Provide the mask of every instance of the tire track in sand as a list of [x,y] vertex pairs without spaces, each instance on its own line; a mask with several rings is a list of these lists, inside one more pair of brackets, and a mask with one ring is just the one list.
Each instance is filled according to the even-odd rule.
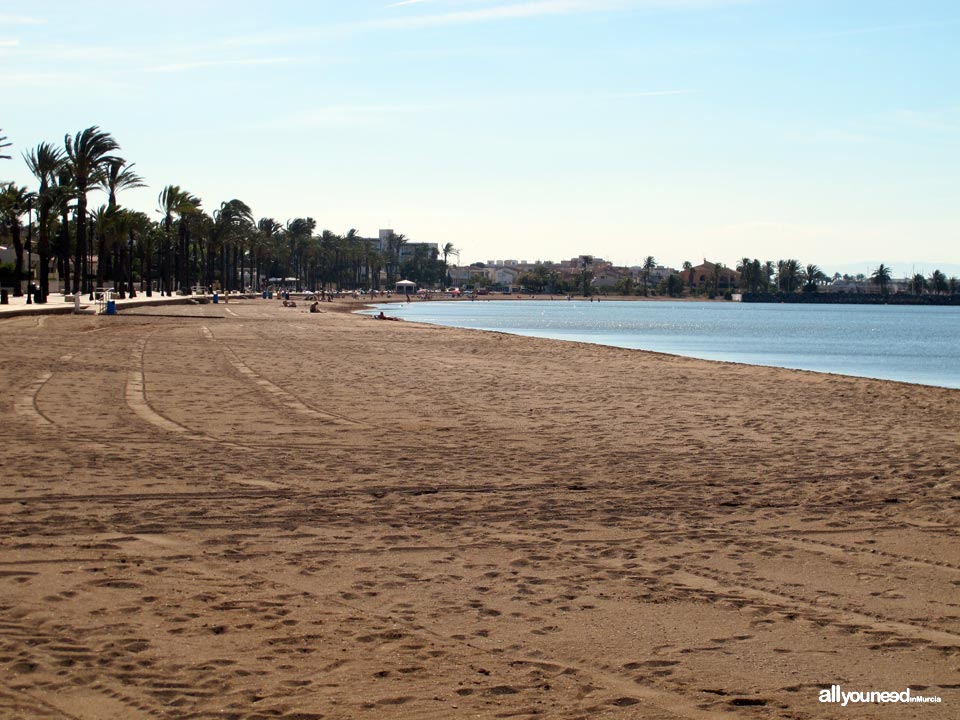
[[132,368],[129,372],[125,390],[125,399],[128,406],[141,420],[162,430],[195,439],[243,449],[242,446],[205,435],[181,425],[160,413],[150,405],[146,395],[144,371],[144,354],[149,337],[142,337],[135,344],[131,356]]
[[782,610],[795,610],[800,617],[816,622],[821,621],[837,627],[856,627],[864,630],[895,635],[908,640],[917,640],[940,644],[952,648],[960,647],[960,634],[907,620],[897,620],[856,608],[824,605],[775,589],[742,580],[730,581],[722,575],[703,568],[689,568],[675,571],[661,579],[677,587],[694,592],[704,592],[714,600],[720,599],[745,602],[752,605],[759,604]]
[[[246,364],[228,344],[218,343],[224,350],[231,365],[243,376],[254,383],[261,389],[290,410],[305,416],[339,425],[360,426],[368,426],[370,424],[328,411],[321,411],[306,404],[287,391],[260,375]],[[205,326],[201,326],[201,334],[208,340],[217,342],[211,330]]]
[[[46,428],[51,428],[57,424],[40,411],[37,401],[38,394],[54,375],[52,371],[41,373],[34,382],[29,385],[24,393],[14,400],[13,404],[15,413],[31,421],[39,427]],[[60,357],[58,362],[69,362],[74,356],[68,354]]]
[[53,372],[47,372],[42,374],[27,387],[26,391],[14,400],[14,411],[23,418],[31,421],[40,428],[52,428],[55,424],[39,410],[36,401],[37,395],[44,386],[53,376]]

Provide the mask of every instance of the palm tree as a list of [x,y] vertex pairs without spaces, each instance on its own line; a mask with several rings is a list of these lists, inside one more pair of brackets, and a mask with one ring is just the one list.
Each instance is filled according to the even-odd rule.
[[[133,279],[133,261],[136,247],[143,247],[144,238],[153,226],[146,214],[138,211],[132,211],[125,208],[119,208],[114,211],[113,221],[118,240],[118,248],[125,245],[125,249],[121,249],[121,260],[118,264],[118,274],[124,275],[126,279],[125,283],[121,284],[121,298],[126,291],[132,299],[136,295]],[[143,262],[141,262],[141,276],[143,273]]]
[[693,266],[690,261],[684,261],[682,267],[683,271],[687,274],[688,284],[691,289],[693,288],[694,284],[694,279]]
[[335,281],[335,257],[341,237],[337,234],[329,230],[323,230],[320,236],[316,237],[311,234],[302,242],[306,247],[305,254],[308,258],[308,262],[312,263],[313,269],[310,274],[314,277],[322,289],[328,289]]
[[192,285],[191,278],[191,245],[194,250],[194,264],[197,264],[197,251],[196,244],[191,242],[194,222],[201,214],[201,200],[188,192],[184,191],[175,209],[178,219],[178,241],[175,256],[176,273],[173,284],[182,291],[189,292]]
[[148,297],[152,296],[153,266],[153,260],[159,248],[165,240],[165,233],[143,213],[135,213],[132,221],[136,246],[140,259],[140,290],[145,293]]
[[918,296],[922,294],[927,289],[928,285],[926,278],[922,274],[918,273],[913,276],[910,282],[910,286],[913,293]]
[[765,292],[769,292],[772,279],[776,271],[774,263],[768,260],[764,262],[762,272],[762,279]]
[[108,208],[113,209],[117,206],[116,194],[123,190],[147,187],[143,179],[133,170],[134,164],[127,165],[126,160],[118,157],[112,157],[107,159],[102,167],[97,179],[97,186],[108,194]]
[[870,280],[876,285],[877,285],[882,295],[887,295],[887,287],[891,281],[892,273],[890,268],[881,263],[877,269],[872,274]]
[[720,261],[714,264],[712,273],[713,281],[713,290],[714,296],[719,294],[719,284],[722,272],[724,266]]
[[340,252],[339,284],[344,285],[349,289],[354,289],[358,286],[361,260],[361,251],[358,231],[352,227],[341,239]]
[[777,278],[780,292],[794,293],[799,287],[801,275],[801,264],[797,259],[779,260],[777,266]]
[[[0,151],[8,147],[12,147],[12,143],[6,141],[9,139],[6,136],[0,135]],[[3,154],[0,154],[0,159],[11,159],[11,156]],[[0,132],[2,132],[1,128]]]
[[948,286],[948,282],[944,273],[943,273],[938,269],[933,272],[930,279],[929,285],[933,292],[938,295],[947,292]]
[[741,289],[749,290],[750,286],[753,281],[753,270],[752,261],[747,257],[743,257],[737,264],[736,270],[740,275],[740,281]]
[[[740,260],[736,269],[740,276],[740,289],[752,292],[757,292],[761,284],[766,284],[763,275],[764,270],[758,259],[749,260],[746,256]],[[773,263],[767,263],[772,266]]]
[[121,287],[121,297],[124,297],[123,285],[125,265],[124,259],[127,253],[127,243],[122,242],[120,237],[124,230],[122,219],[117,216],[117,193],[127,189],[146,187],[141,177],[132,170],[133,164],[127,165],[126,160],[118,157],[109,157],[98,171],[97,187],[108,194],[108,202],[106,209],[110,220],[99,235],[98,254],[102,261],[98,263],[97,284],[102,286],[107,264],[104,259],[108,257],[108,246],[115,248],[118,261],[115,265],[114,281],[116,286]]
[[[233,278],[236,273],[239,250],[248,230],[252,229],[254,222],[251,208],[237,198],[222,203],[220,208],[214,212],[212,229],[213,233],[207,248],[207,272],[208,284],[212,284],[214,270],[216,263],[216,251],[220,252],[219,260],[221,284],[225,292],[233,288]],[[231,272],[230,254],[234,254]]]
[[5,235],[9,235],[14,245],[15,253],[14,280],[14,296],[22,296],[23,254],[24,248],[21,236],[21,228],[20,217],[28,211],[34,196],[25,186],[18,186],[14,183],[6,183],[0,190],[0,221],[2,221]]
[[387,280],[388,284],[393,284],[398,278],[400,259],[403,245],[407,242],[406,236],[402,234],[397,234],[392,232],[388,236],[385,250],[386,260]]
[[580,283],[581,285],[582,295],[585,297],[590,295],[590,285],[593,278],[592,268],[594,260],[593,256],[589,255],[583,255],[580,257],[581,261]]
[[[70,235],[70,225],[69,221],[70,201],[76,198],[77,194],[73,181],[73,175],[65,157],[57,173],[56,188],[53,192],[54,198],[54,204],[57,208],[60,218],[60,227],[56,242],[56,251],[58,259],[58,269],[61,279],[61,288],[64,293],[68,292],[71,286]],[[75,274],[79,274],[79,268],[75,268]]]
[[50,245],[49,233],[50,227],[50,214],[57,200],[57,179],[64,161],[63,150],[45,142],[38,145],[36,149],[24,154],[24,158],[30,171],[40,183],[37,195],[38,201],[38,213],[39,235],[38,247],[39,261],[40,302],[45,304],[49,289],[49,267]]
[[96,125],[77,132],[74,138],[67,134],[64,139],[68,165],[71,171],[74,186],[77,192],[76,239],[74,278],[74,292],[81,291],[81,280],[85,288],[88,284],[85,269],[86,253],[87,193],[98,179],[102,167],[114,158],[107,154],[120,148],[111,134],[101,131]]
[[255,253],[257,264],[257,274],[258,286],[261,280],[262,268],[263,263],[268,256],[275,258],[277,255],[273,252],[274,238],[282,231],[282,227],[275,219],[266,217],[260,219],[257,223],[257,238],[255,246]]
[[443,262],[445,266],[448,261],[448,257],[451,255],[457,255],[459,258],[459,251],[452,243],[448,242],[443,245],[440,251],[443,257]]
[[[189,270],[189,230],[187,226],[187,219],[198,212],[201,202],[197,197],[175,185],[167,185],[158,196],[159,211],[163,216],[165,239],[161,262],[162,288],[170,296],[174,285],[180,290],[190,287]],[[175,214],[179,221],[179,235],[175,249],[172,239],[172,229]]]
[[112,245],[108,245],[108,238],[112,239],[114,235],[114,221],[117,211],[105,205],[101,206],[90,213],[91,221],[91,242],[96,241],[98,262],[97,266],[96,287],[103,287]]
[[803,288],[805,292],[816,292],[819,283],[825,281],[827,277],[816,264],[808,264],[805,269],[801,272],[800,276],[804,280],[805,284]]
[[[316,227],[316,222],[313,218],[307,217],[305,218],[295,218],[287,222],[284,233],[289,247],[289,264],[285,269],[285,275],[296,277],[296,288],[300,290],[307,252],[309,248],[311,238]],[[326,244],[330,254],[335,254],[340,238],[332,233],[325,231],[324,235],[327,239]],[[331,280],[337,279],[327,277]]]
[[643,260],[642,267],[644,281],[643,286],[644,296],[648,296],[649,280],[650,271],[656,267],[656,261],[653,255],[647,257]]

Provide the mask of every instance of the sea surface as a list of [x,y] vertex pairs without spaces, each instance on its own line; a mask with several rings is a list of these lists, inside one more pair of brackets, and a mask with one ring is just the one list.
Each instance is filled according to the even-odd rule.
[[817,371],[954,388],[960,388],[960,307],[849,305],[748,304],[728,302],[608,301],[557,300],[551,301],[421,301],[377,306],[388,315],[419,322],[654,351],[696,358]]

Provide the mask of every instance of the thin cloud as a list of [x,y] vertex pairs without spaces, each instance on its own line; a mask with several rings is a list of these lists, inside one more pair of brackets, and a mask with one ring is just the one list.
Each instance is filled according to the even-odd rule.
[[144,69],[149,72],[162,73],[173,73],[214,67],[237,66],[256,66],[286,64],[296,62],[296,58],[282,57],[276,58],[264,58],[199,61],[153,66]]
[[668,96],[679,95],[689,95],[698,92],[692,89],[675,89],[673,90],[661,90],[632,92],[616,93],[586,96],[582,96],[582,99],[626,99],[646,97]]
[[263,127],[274,129],[295,129],[326,127],[355,127],[361,123],[366,125],[390,122],[400,115],[466,113],[473,115],[493,110],[514,109],[570,103],[590,103],[694,94],[697,90],[685,89],[673,89],[630,92],[540,95],[534,94],[463,98],[449,98],[436,101],[357,104],[340,104],[321,106],[299,111],[273,120]]
[[954,119],[941,113],[937,113],[904,109],[894,112],[891,119],[897,124],[920,130],[950,133],[960,133],[960,119]]
[[816,35],[817,38],[828,38],[883,33],[928,29],[952,26],[960,23],[960,19],[954,18],[919,22],[866,27],[826,32]]
[[46,24],[47,20],[42,18],[29,17],[25,16],[0,15],[0,26],[7,25],[37,25]]
[[[525,2],[502,3],[471,9],[388,17],[285,31],[227,38],[221,44],[231,46],[268,45],[320,37],[335,37],[381,31],[413,30],[539,18],[644,9],[653,10],[678,10],[748,4],[757,0],[529,0]],[[389,7],[412,4],[419,5],[440,0],[403,0]]]
[[95,46],[39,45],[22,45],[18,43],[9,54],[18,58],[39,60],[48,63],[66,62],[73,63],[96,63],[134,60],[141,55],[142,51],[129,50],[117,47]]
[[34,88],[42,86],[56,87],[79,82],[85,78],[82,74],[71,72],[15,72],[4,76],[3,80],[5,87],[13,88],[17,87]]
[[469,24],[514,19],[518,19],[601,11],[622,5],[622,3],[614,3],[578,0],[535,0],[537,1],[495,6],[476,9],[378,20],[369,22],[370,29],[410,29]]

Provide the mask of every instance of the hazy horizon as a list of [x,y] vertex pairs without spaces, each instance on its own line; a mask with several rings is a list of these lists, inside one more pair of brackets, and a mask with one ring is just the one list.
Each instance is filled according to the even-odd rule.
[[621,265],[638,265],[647,254],[677,268],[683,261],[796,258],[831,271],[868,272],[882,261],[902,276],[912,271],[960,274],[960,103],[956,88],[960,10],[947,0],[921,0],[912,3],[809,0],[424,0],[254,4],[246,1],[148,4],[103,1],[81,7],[59,0],[28,7],[0,0],[0,51],[7,101],[0,127],[13,145],[0,165],[0,179],[34,186],[20,153],[96,124],[113,135],[150,187],[121,194],[120,203],[156,216],[157,195],[166,184],[178,184],[201,198],[208,213],[230,198],[243,199],[258,217],[314,217],[319,227],[342,233],[355,226],[366,237],[390,227],[416,241],[455,244],[463,264],[493,259],[560,260],[588,252]]

